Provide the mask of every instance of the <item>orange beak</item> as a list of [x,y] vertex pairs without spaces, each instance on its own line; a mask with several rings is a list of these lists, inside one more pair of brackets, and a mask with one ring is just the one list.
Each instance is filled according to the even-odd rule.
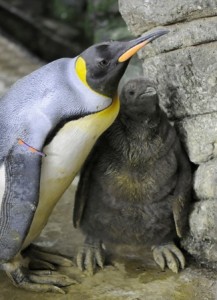
[[138,38],[129,42],[129,48],[118,58],[118,62],[122,63],[128,60],[136,53],[142,48],[150,42],[165,34],[166,34],[170,31],[166,30],[158,30],[154,32],[144,36]]

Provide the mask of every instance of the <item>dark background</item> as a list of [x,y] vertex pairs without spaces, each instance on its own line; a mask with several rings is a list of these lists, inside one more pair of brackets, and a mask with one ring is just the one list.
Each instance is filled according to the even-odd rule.
[[73,57],[81,52],[90,45],[105,40],[119,40],[128,38],[129,34],[125,24],[118,10],[118,0],[46,0],[0,0],[0,28],[3,32],[24,45],[31,51],[43,60],[50,61],[62,57]]

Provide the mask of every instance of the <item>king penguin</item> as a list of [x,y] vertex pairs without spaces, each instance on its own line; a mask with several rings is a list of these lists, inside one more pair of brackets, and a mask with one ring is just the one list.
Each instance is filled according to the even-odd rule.
[[[0,126],[1,130],[0,141],[0,263],[1,269],[5,270],[14,285],[29,290],[43,292],[64,292],[60,287],[68,285],[72,283],[69,279],[62,276],[53,275],[46,271],[30,271],[28,253],[24,257],[23,252],[39,235],[46,224],[54,206],[69,186],[82,165],[97,139],[114,121],[119,111],[119,100],[116,94],[119,81],[124,73],[130,59],[136,52],[150,42],[168,32],[164,30],[159,30],[130,41],[118,41],[104,42],[90,47],[75,58],[64,58],[53,61],[16,82],[7,93],[0,100]],[[49,261],[45,253],[38,253],[38,262],[42,263],[43,258]],[[49,260],[55,263],[55,256]],[[47,264],[42,264],[43,269]]]
[[[133,247],[135,256],[137,247],[144,246],[152,251],[154,260],[163,270],[167,267],[176,273],[185,267],[185,258],[180,248],[176,245],[177,239],[184,236],[188,227],[189,207],[191,196],[192,179],[190,162],[179,140],[176,130],[170,123],[166,115],[159,105],[159,98],[154,83],[144,78],[136,78],[126,82],[121,91],[120,96],[121,105],[119,114],[114,122],[99,138],[83,166],[75,198],[74,213],[74,226],[80,228],[85,235],[85,241],[77,256],[77,265],[82,270],[86,269],[88,273],[93,274],[97,266],[103,267],[105,255],[103,246],[110,244],[110,248],[121,244]],[[146,252],[145,250],[142,258],[145,260]]]

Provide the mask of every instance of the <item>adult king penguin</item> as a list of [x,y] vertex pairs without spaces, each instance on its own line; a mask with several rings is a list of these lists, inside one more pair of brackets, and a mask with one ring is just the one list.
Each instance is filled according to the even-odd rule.
[[[105,42],[92,46],[75,58],[63,58],[48,64],[15,83],[5,96],[0,99],[0,126],[1,130],[0,143],[0,263],[2,268],[16,286],[35,291],[64,292],[60,287],[68,285],[73,282],[60,275],[48,275],[47,271],[31,271],[29,267],[29,259],[24,258],[23,252],[40,233],[44,227],[53,208],[61,196],[73,180],[98,137],[112,124],[119,111],[119,101],[116,95],[117,87],[130,59],[137,51],[148,43],[165,34],[167,30],[159,30],[130,41],[119,41]],[[34,253],[38,263],[43,269],[50,266],[48,262],[43,263],[43,259],[54,263],[60,260],[54,256],[41,252],[36,249]]]

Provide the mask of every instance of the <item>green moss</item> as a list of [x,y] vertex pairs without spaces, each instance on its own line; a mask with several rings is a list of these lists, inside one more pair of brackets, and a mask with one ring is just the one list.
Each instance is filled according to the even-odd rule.
[[80,18],[80,13],[79,8],[74,5],[68,5],[61,0],[50,0],[49,4],[48,5],[48,11],[51,16],[59,20],[69,23],[75,22],[76,20]]
[[112,0],[108,1],[106,0],[102,0],[94,1],[90,0],[89,2],[88,0],[88,12],[91,14],[97,12],[98,14],[105,13],[105,14],[117,12],[118,10],[118,1],[116,0]]
[[197,289],[196,285],[197,285],[195,281],[194,280],[190,282],[184,282],[181,284],[179,286],[174,292],[174,300],[185,300],[189,299],[194,300],[199,300],[201,299],[199,296],[200,293],[199,292]]

